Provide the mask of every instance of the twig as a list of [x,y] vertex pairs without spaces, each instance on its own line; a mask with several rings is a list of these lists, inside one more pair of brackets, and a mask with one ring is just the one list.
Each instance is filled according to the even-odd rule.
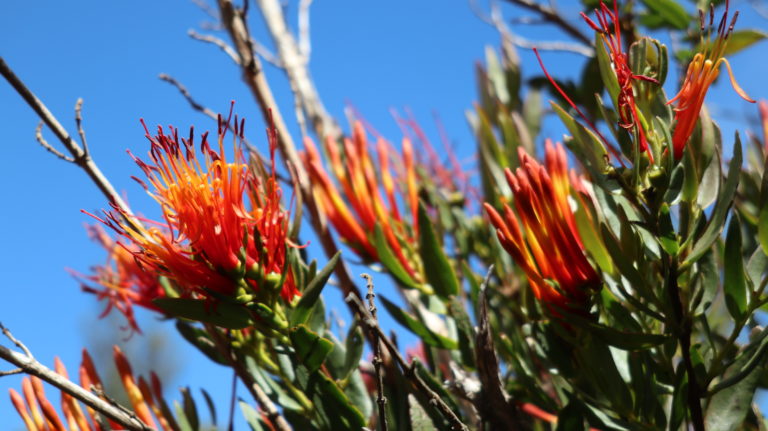
[[[374,339],[373,348],[373,365],[376,378],[378,411],[379,421],[379,427],[381,431],[387,431],[388,427],[386,412],[386,407],[387,399],[384,393],[384,389],[383,374],[381,368],[383,361],[381,357],[381,342],[379,339],[378,334],[369,328]],[[368,301],[369,306],[368,310],[374,322],[378,325],[377,314],[377,309],[374,302],[375,295],[372,277],[365,272],[361,276],[367,280],[367,293],[366,297]]]
[[59,151],[54,147],[47,142],[42,133],[44,122],[41,120],[35,130],[35,137],[38,143],[46,149],[57,157],[67,162],[73,163],[76,161],[70,157],[65,155]]
[[364,316],[362,322],[370,331],[374,331],[382,342],[403,372],[408,377],[408,381],[420,392],[429,399],[429,402],[437,408],[440,412],[451,424],[451,429],[456,430],[468,431],[468,428],[449,407],[421,378],[416,371],[415,367],[415,363],[408,364],[392,341],[385,335],[375,319],[371,315],[368,311],[360,298],[353,295],[348,295],[345,299],[346,302],[354,305],[357,309],[357,314]]
[[591,39],[584,34],[576,27],[564,19],[556,9],[550,6],[543,5],[531,0],[505,0],[508,2],[535,12],[541,16],[545,20],[557,26],[567,33],[588,46],[592,45]]
[[189,29],[188,34],[192,39],[212,44],[220,48],[224,53],[228,55],[235,64],[239,64],[239,58],[237,54],[232,47],[222,40],[214,36],[210,35],[205,35],[198,33],[194,30]]
[[82,124],[82,110],[83,100],[82,98],[78,98],[75,105],[75,118],[77,130],[80,137],[80,140],[83,146],[83,150],[86,155],[89,155],[90,153]]
[[197,102],[192,96],[186,87],[171,76],[162,72],[158,77],[158,78],[168,83],[177,88],[177,89],[190,105],[193,109],[202,113],[213,120],[217,120],[218,116],[213,110]]
[[0,73],[11,85],[14,89],[38,115],[41,119],[52,131],[72,156],[71,162],[84,170],[112,205],[118,207],[127,218],[127,222],[135,226],[140,225],[128,206],[119,195],[111,184],[103,174],[86,150],[80,147],[43,103],[15,74],[0,56]]
[[0,324],[3,334],[25,353],[14,351],[0,344],[0,357],[18,367],[25,373],[39,378],[82,402],[91,408],[103,414],[115,422],[129,430],[136,431],[148,431],[153,430],[141,421],[130,411],[109,403],[38,362],[24,344],[13,337],[9,330]]
[[526,49],[531,49],[536,48],[543,51],[552,51],[569,52],[592,58],[594,55],[594,49],[589,46],[561,41],[535,41],[529,40],[516,34],[510,34],[510,41],[516,46]]

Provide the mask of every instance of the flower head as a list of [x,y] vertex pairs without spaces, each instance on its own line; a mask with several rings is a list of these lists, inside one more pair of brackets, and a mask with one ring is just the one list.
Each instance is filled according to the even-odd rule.
[[[268,130],[272,159],[271,174],[266,178],[257,177],[249,168],[237,146],[231,161],[227,160],[224,147],[224,138],[231,125],[219,119],[218,152],[210,147],[206,133],[202,137],[198,155],[192,129],[187,139],[179,139],[178,130],[171,128],[169,135],[159,128],[156,136],[147,135],[151,145],[148,162],[132,157],[144,172],[148,183],[137,179],[160,205],[163,221],[144,220],[147,226],[126,222],[130,218],[118,209],[108,213],[103,222],[116,230],[128,242],[128,248],[145,268],[168,278],[180,288],[181,294],[214,298],[219,295],[232,296],[243,288],[257,294],[270,278],[278,278],[286,270],[286,248],[289,244],[287,236],[289,213],[281,208],[281,192],[275,176],[274,153],[277,138],[274,129]],[[287,302],[298,294],[292,275],[289,271],[280,293]],[[243,123],[234,120],[235,141],[242,139]]]
[[700,10],[701,34],[701,51],[696,54],[688,67],[684,82],[678,94],[667,103],[671,104],[677,102],[675,109],[675,116],[676,124],[673,134],[673,144],[674,156],[677,160],[682,157],[683,150],[694,129],[707,92],[710,86],[719,75],[720,67],[723,63],[728,72],[732,86],[739,96],[751,103],[756,102],[748,96],[736,81],[729,63],[724,57],[729,37],[733,31],[738,15],[737,11],[728,25],[729,0],[726,0],[725,10],[718,25],[714,41],[712,37],[714,26],[714,6],[710,6],[709,23],[706,29],[706,41],[704,36],[705,30],[705,19],[704,12]]
[[[324,167],[318,149],[309,138],[305,139],[305,152],[301,155],[314,185],[315,197],[320,211],[326,215],[344,241],[363,258],[374,261],[378,260],[378,253],[374,243],[374,234],[376,226],[380,227],[389,247],[405,270],[413,277],[417,277],[418,271],[409,255],[418,237],[418,205],[417,184],[412,145],[409,139],[404,139],[402,145],[402,158],[394,153],[387,142],[381,138],[376,141],[377,162],[371,155],[365,131],[361,122],[355,122],[352,137],[343,139],[343,155],[335,141],[328,139],[324,148],[329,158],[331,171],[339,186],[333,181]],[[390,168],[391,162],[402,168],[401,183],[405,183],[401,197],[410,214],[412,225],[408,224],[398,208],[398,197],[396,193],[396,180]]]
[[[541,165],[520,147],[519,151],[520,167],[513,173],[509,168],[505,171],[507,180],[513,192],[516,212],[505,204],[503,216],[486,202],[485,207],[501,244],[525,272],[535,296],[544,303],[561,307],[579,306],[585,303],[592,289],[596,288],[600,282],[599,276],[587,259],[569,201],[571,183],[568,173],[565,151],[560,144],[554,145],[548,139],[546,145],[545,166]],[[573,183],[574,189],[581,186]]]
[[581,16],[600,36],[610,55],[612,64],[618,81],[619,91],[617,98],[619,121],[620,126],[628,130],[635,129],[638,135],[640,151],[646,151],[651,161],[653,157],[648,145],[644,128],[636,105],[633,84],[633,80],[643,80],[659,84],[656,79],[641,75],[637,75],[633,73],[628,63],[628,56],[622,49],[622,42],[617,2],[613,0],[613,10],[609,9],[601,0],[599,9],[594,10],[598,23],[594,22],[582,12]]

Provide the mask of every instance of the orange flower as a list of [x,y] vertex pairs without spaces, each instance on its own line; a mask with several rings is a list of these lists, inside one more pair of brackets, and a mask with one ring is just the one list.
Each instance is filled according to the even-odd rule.
[[126,318],[131,329],[141,333],[134,316],[133,305],[137,305],[157,311],[162,311],[151,302],[156,298],[165,297],[165,292],[159,282],[157,274],[145,270],[134,254],[139,251],[134,245],[127,246],[119,243],[110,238],[101,226],[90,226],[88,230],[91,237],[97,241],[108,253],[108,258],[105,264],[92,268],[94,275],[84,276],[74,273],[82,282],[82,288],[85,292],[96,294],[100,300],[106,299],[108,303],[104,311],[100,317],[104,317],[114,308],[118,309]]
[[705,21],[704,12],[700,11],[701,33],[701,51],[696,54],[690,64],[682,87],[678,94],[666,104],[671,104],[677,101],[675,112],[676,125],[673,134],[673,144],[674,156],[677,160],[682,157],[684,147],[692,134],[707,92],[710,86],[718,76],[721,64],[724,64],[727,69],[732,86],[739,96],[751,103],[755,103],[737,83],[728,60],[723,57],[729,37],[733,31],[738,15],[738,10],[734,15],[729,26],[727,22],[729,5],[730,1],[726,0],[725,11],[718,25],[715,40],[712,42],[712,31],[714,27],[714,6],[710,7],[709,22],[707,33],[707,40],[704,40]]
[[635,101],[633,86],[633,80],[638,79],[658,84],[658,80],[642,75],[634,75],[628,63],[628,55],[622,51],[622,45],[620,25],[616,0],[613,1],[613,12],[600,0],[600,9],[596,9],[595,12],[599,25],[594,22],[582,12],[581,16],[594,30],[600,34],[602,40],[610,55],[619,86],[618,103],[619,124],[622,128],[629,129],[635,128],[639,138],[639,151],[646,151],[651,161],[653,161],[653,156],[648,146],[645,131],[641,122]]
[[[24,422],[28,431],[64,430],[102,431],[97,413],[89,407],[83,406],[73,397],[64,392],[61,393],[61,409],[63,420],[45,394],[42,382],[38,377],[25,377],[22,381],[22,389],[23,397],[13,389],[9,389],[12,403]],[[176,428],[174,418],[164,415],[158,403],[164,403],[161,392],[150,391],[149,386],[141,376],[136,382],[127,359],[118,347],[113,346],[114,357],[120,379],[129,397],[134,414],[145,424],[156,429],[159,422],[161,430],[168,431]],[[80,386],[89,390],[94,387],[103,392],[103,386],[88,352],[84,349],[82,353],[82,362],[79,370]],[[69,380],[67,371],[60,359],[55,357],[55,371]],[[160,387],[158,377],[152,373],[153,386]],[[117,429],[121,427],[110,420],[110,428]]]
[[505,173],[514,195],[514,201],[517,214],[506,204],[503,217],[486,202],[485,207],[502,245],[525,272],[535,296],[545,303],[562,307],[585,304],[591,290],[596,288],[600,282],[598,275],[585,256],[584,249],[569,201],[571,185],[568,175],[565,151],[559,143],[555,146],[547,139],[545,168],[519,147],[520,168],[514,173],[508,168]]
[[[230,120],[225,123],[219,118],[218,151],[212,150],[204,133],[199,147],[202,159],[196,153],[193,129],[187,139],[179,139],[177,130],[172,128],[169,136],[159,127],[157,136],[153,137],[146,131],[151,144],[149,163],[133,157],[144,172],[151,187],[137,179],[160,205],[164,222],[146,220],[147,227],[126,222],[127,216],[118,210],[106,213],[107,219],[101,221],[113,228],[138,250],[131,251],[146,269],[169,278],[187,295],[194,293],[210,298],[220,295],[233,296],[239,287],[246,287],[255,292],[264,287],[267,277],[289,270],[286,266],[287,231],[289,214],[280,207],[281,192],[275,176],[274,153],[277,137],[274,128],[268,130],[272,158],[271,175],[262,181],[249,168],[241,152],[235,146],[234,161],[228,163],[224,148],[224,138],[230,127]],[[299,293],[289,272],[280,292],[287,302]],[[235,141],[242,139],[243,123],[234,118]]]
[[[371,157],[365,132],[361,122],[356,122],[353,127],[352,139],[344,138],[342,156],[337,145],[332,139],[326,140],[325,150],[328,155],[332,172],[341,187],[337,187],[324,168],[317,148],[309,138],[305,138],[305,150],[301,156],[310,176],[319,210],[326,215],[344,241],[363,258],[376,261],[379,255],[372,241],[376,225],[380,226],[388,245],[400,263],[412,277],[419,278],[413,263],[407,256],[407,251],[412,250],[418,237],[418,206],[417,185],[411,141],[404,138],[402,146],[402,157],[393,156],[387,142],[380,138],[377,142],[378,163]],[[395,180],[390,169],[391,161],[403,168],[401,181],[406,185],[401,198],[411,212],[412,228],[408,227],[398,208]]]

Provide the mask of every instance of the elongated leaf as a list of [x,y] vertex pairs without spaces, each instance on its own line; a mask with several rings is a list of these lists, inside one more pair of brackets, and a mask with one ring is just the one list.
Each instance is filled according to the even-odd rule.
[[383,305],[396,321],[421,338],[422,341],[434,347],[446,349],[455,349],[459,347],[456,341],[435,333],[429,329],[426,325],[383,296],[379,296]]
[[747,283],[744,268],[742,249],[741,227],[738,214],[734,213],[731,218],[727,233],[725,245],[724,268],[724,290],[727,309],[731,315],[736,319],[740,318],[745,313],[747,306]]
[[196,321],[214,324],[214,325],[230,329],[242,329],[251,325],[251,319],[248,310],[243,306],[224,302],[212,303],[208,301],[189,298],[158,298],[152,301],[165,312],[172,316]]
[[239,400],[238,404],[239,404],[243,417],[250,427],[252,431],[264,431],[261,420],[261,415],[258,411],[248,404],[242,400]]
[[768,33],[755,29],[745,29],[741,30],[738,30],[731,33],[728,38],[728,42],[724,51],[724,56],[729,56],[742,50],[768,37]]
[[302,294],[301,298],[292,312],[290,318],[291,327],[306,323],[321,293],[337,264],[341,253],[340,251],[333,256],[322,270],[311,280]]
[[405,287],[412,288],[418,288],[419,286],[402,266],[390,249],[381,227],[377,224],[374,230],[374,245],[378,254],[379,259],[383,265],[393,277]]
[[711,246],[718,238],[723,227],[723,223],[726,217],[733,200],[736,189],[738,185],[741,172],[742,158],[742,152],[740,138],[737,132],[734,146],[733,157],[729,165],[729,171],[725,182],[720,192],[709,222],[704,232],[693,247],[686,260],[684,265],[688,265],[699,259]]
[[333,342],[320,336],[316,333],[312,331],[305,325],[301,325],[291,329],[290,336],[291,342],[299,361],[306,366],[309,371],[313,372],[319,368],[333,348]]
[[768,256],[768,159],[766,159],[763,169],[763,175],[760,188],[759,210],[758,231],[758,239],[763,252]]
[[199,419],[196,405],[191,395],[189,387],[183,387],[180,389],[183,399],[183,408],[187,419],[191,427],[196,430],[199,429]]
[[678,3],[673,0],[643,0],[642,2],[648,9],[648,13],[642,17],[641,22],[645,25],[651,28],[656,28],[664,26],[682,30],[686,29],[691,21],[690,17],[683,7]]
[[427,280],[438,295],[445,299],[458,294],[459,290],[459,282],[454,270],[450,262],[445,254],[433,227],[433,223],[429,218],[426,212],[424,205],[420,202],[418,213],[418,220],[420,229],[419,246],[419,250],[422,260]]

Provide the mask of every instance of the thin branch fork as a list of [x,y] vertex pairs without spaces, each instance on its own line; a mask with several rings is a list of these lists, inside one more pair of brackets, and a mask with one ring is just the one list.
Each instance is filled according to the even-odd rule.
[[118,405],[109,403],[38,362],[32,355],[28,348],[11,334],[9,330],[0,323],[0,328],[5,336],[24,352],[22,353],[12,350],[0,344],[0,358],[16,366],[25,373],[39,378],[75,398],[129,430],[134,431],[150,431],[154,430],[145,424],[127,409]]
[[[388,426],[386,412],[386,407],[387,399],[384,393],[384,389],[383,374],[381,369],[383,361],[381,354],[381,342],[376,332],[371,330],[374,340],[373,347],[373,365],[376,378],[378,413],[378,417],[379,427],[381,431],[388,431]],[[373,320],[377,323],[377,309],[374,300],[375,296],[372,278],[369,274],[365,273],[360,276],[366,279],[367,285],[367,294],[366,296],[369,306],[368,310]]]
[[64,160],[69,161],[81,168],[91,179],[112,205],[118,207],[128,218],[127,222],[136,225],[140,225],[128,206],[110,183],[90,156],[85,138],[85,133],[82,127],[82,99],[78,100],[75,109],[75,119],[83,147],[77,144],[71,136],[44,104],[16,75],[1,56],[0,58],[0,73],[16,91],[38,115],[41,119],[51,130],[71,155],[71,157],[66,156],[48,144],[42,136],[42,126],[38,126],[36,134],[37,139],[46,149]]
[[386,336],[376,320],[367,309],[365,305],[359,297],[352,295],[348,295],[345,299],[346,302],[356,307],[358,314],[363,316],[362,323],[371,331],[375,332],[390,354],[403,372],[409,378],[408,381],[431,402],[450,423],[453,430],[469,431],[469,429],[450,408],[421,378],[416,372],[415,363],[410,364],[404,359],[391,339]]

